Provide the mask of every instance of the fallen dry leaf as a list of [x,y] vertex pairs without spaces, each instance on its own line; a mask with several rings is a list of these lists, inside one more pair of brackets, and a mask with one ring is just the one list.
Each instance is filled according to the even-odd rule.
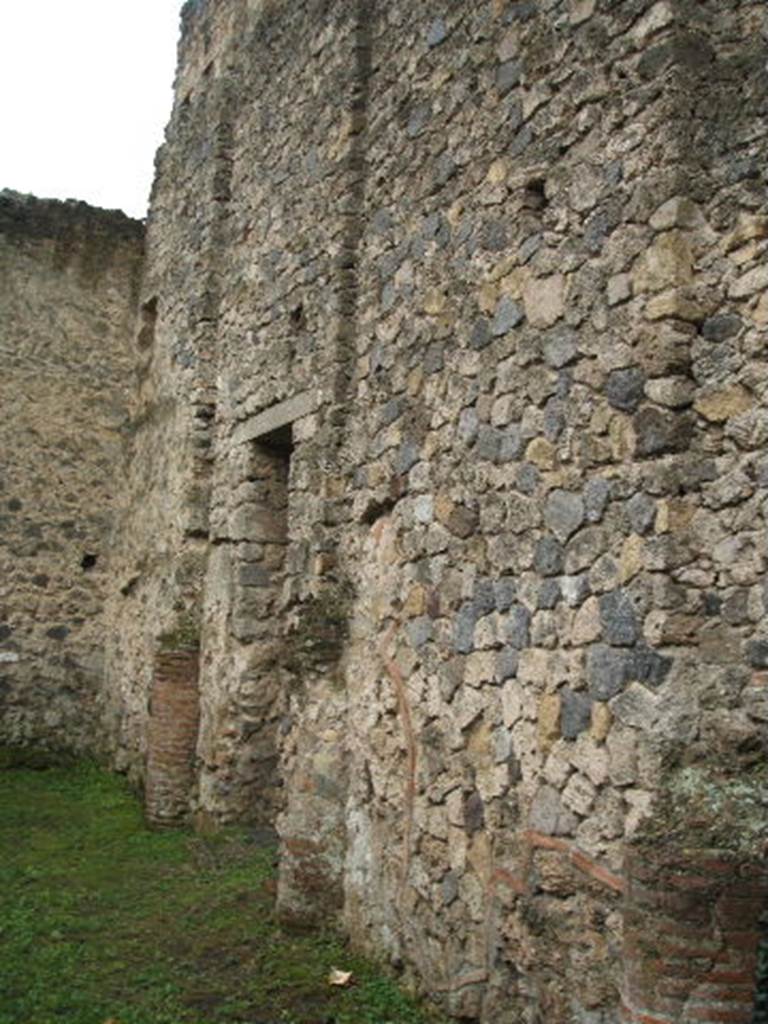
[[336,968],[332,967],[328,977],[328,984],[335,986],[344,987],[350,985],[352,981],[352,971],[343,971]]

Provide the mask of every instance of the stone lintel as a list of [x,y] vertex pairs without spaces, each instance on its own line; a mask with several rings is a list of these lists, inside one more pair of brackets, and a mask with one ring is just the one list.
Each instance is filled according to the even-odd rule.
[[235,445],[243,444],[272,433],[315,411],[319,405],[319,392],[315,389],[311,389],[276,404],[238,425],[233,434],[233,441]]

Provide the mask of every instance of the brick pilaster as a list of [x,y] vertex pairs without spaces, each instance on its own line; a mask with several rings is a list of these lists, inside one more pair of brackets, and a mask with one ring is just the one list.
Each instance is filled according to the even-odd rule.
[[181,824],[188,818],[190,807],[190,795],[194,780],[194,760],[199,724],[199,696],[198,681],[199,659],[197,650],[158,651],[155,658],[149,725],[145,799],[146,816],[150,823],[157,826],[171,826]]
[[760,941],[760,918],[768,900],[768,865],[713,851],[658,851],[648,847],[631,849],[624,860],[627,885],[624,924],[624,980],[622,1019],[629,1024],[751,1024],[753,1019],[758,948]]

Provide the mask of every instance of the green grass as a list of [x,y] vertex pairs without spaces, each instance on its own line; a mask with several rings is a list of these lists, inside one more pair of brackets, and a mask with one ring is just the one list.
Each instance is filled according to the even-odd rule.
[[[369,963],[351,954],[337,935],[297,936],[281,932],[273,917],[275,851],[257,846],[242,830],[206,839],[181,831],[158,833],[145,829],[140,808],[124,782],[91,766],[59,764],[45,771],[20,768],[6,758],[0,777],[0,1024],[183,1024],[425,1024],[428,1015]],[[326,982],[331,966],[353,971],[357,983],[348,989],[333,988]]]

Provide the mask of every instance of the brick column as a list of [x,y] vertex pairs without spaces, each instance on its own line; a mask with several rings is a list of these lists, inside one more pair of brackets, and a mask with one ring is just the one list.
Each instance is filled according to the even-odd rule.
[[768,901],[768,863],[744,860],[719,851],[673,851],[648,847],[630,848],[624,861],[627,884],[624,923],[624,974],[622,1019],[630,1024],[752,1024],[756,994],[757,953],[760,940],[760,918]]
[[194,781],[194,763],[199,723],[199,692],[198,685],[199,653],[195,650],[159,651],[155,657],[149,721],[145,800],[146,815],[150,824],[158,826],[175,826],[185,822],[189,815],[190,792]]

